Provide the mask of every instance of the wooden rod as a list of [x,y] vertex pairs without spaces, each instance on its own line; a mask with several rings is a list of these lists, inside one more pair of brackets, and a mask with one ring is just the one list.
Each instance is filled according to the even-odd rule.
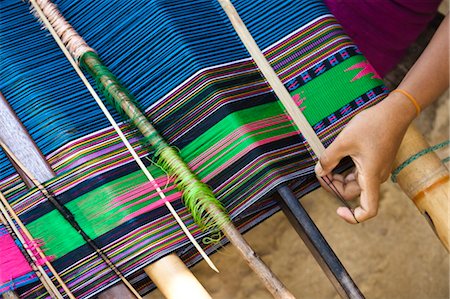
[[19,296],[13,291],[7,291],[2,294],[3,299],[19,299]]
[[[444,246],[449,252],[449,235],[450,231],[449,210],[449,192],[450,188],[449,171],[434,152],[431,152],[418,158],[398,173],[397,178],[397,182],[401,188],[413,201],[419,210],[427,219]],[[430,146],[419,131],[412,125],[408,129],[396,157],[394,164],[394,169],[396,168],[409,158],[421,151],[429,148]]]
[[[221,230],[228,239],[234,246],[245,260],[249,266],[263,283],[268,291],[271,293],[274,298],[287,299],[296,299],[265,263],[260,258],[247,242],[236,228],[231,222],[222,222],[225,223],[221,226]],[[218,218],[223,217],[223,213],[221,213],[216,206],[210,205],[208,208],[208,212]],[[218,219],[219,223],[222,220]]]
[[231,23],[239,37],[259,69],[282,104],[298,129],[306,140],[317,158],[324,152],[325,148],[309,123],[303,114],[292,99],[290,94],[258,46],[230,0],[218,0],[218,1],[227,15]]
[[176,254],[170,254],[161,259],[157,262],[147,266],[144,270],[164,296],[169,299],[208,299],[212,298],[193,274],[178,257]]

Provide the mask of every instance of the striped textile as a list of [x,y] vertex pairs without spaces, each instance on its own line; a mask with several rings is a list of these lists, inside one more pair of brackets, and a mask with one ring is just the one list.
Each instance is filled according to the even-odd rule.
[[[318,187],[313,172],[314,161],[301,134],[296,130],[242,46],[217,2],[210,0],[180,1],[66,1],[56,1],[64,16],[96,51],[113,72],[131,91],[152,122],[170,144],[178,148],[182,157],[202,180],[211,186],[218,198],[223,202],[236,225],[244,232],[276,212],[278,208],[268,195],[282,182],[300,182],[297,192],[302,195]],[[143,294],[152,288],[142,271],[145,265],[175,250],[189,266],[195,263],[199,257],[144,177],[56,45],[20,0],[3,0],[1,10],[0,88],[57,174],[47,185],[75,216],[82,227],[105,251]],[[383,98],[387,91],[382,82],[321,1],[242,1],[235,1],[236,8],[298,105],[325,145],[329,144],[346,122],[359,111]],[[77,298],[90,298],[118,280],[76,232],[36,189],[27,190],[4,155],[0,153],[0,187],[35,238],[43,240],[47,255],[55,256],[53,264]],[[199,231],[183,205],[175,185],[152,160],[152,152],[140,146],[140,135],[125,123],[120,123],[129,139],[196,238],[200,240],[211,233]],[[33,283],[18,290],[24,296],[41,298],[46,295],[39,284]],[[213,252],[220,244],[207,244],[206,252]]]

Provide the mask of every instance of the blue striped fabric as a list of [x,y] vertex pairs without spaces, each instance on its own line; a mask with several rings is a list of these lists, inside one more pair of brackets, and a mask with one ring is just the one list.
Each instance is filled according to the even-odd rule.
[[[84,38],[100,55],[106,64],[130,90],[145,109],[199,69],[248,57],[247,52],[235,35],[227,18],[215,0],[191,1],[147,1],[144,6],[142,1],[121,1],[120,5],[114,5],[109,1],[55,1],[66,18]],[[68,142],[109,125],[96,106],[60,51],[56,49],[55,43],[49,34],[43,34],[41,27],[24,3],[18,0],[3,0],[2,5],[0,23],[2,43],[0,66],[0,90],[5,96],[45,155]],[[291,32],[328,11],[320,0],[306,1],[249,1],[237,1],[236,6],[261,48],[265,48],[287,32]],[[5,165],[5,156],[0,156],[0,168],[5,170],[0,175],[0,179],[12,174],[10,168]],[[68,122],[64,119],[70,112],[70,118],[77,121]],[[72,97],[78,99],[75,106]],[[43,124],[42,120],[52,120]]]

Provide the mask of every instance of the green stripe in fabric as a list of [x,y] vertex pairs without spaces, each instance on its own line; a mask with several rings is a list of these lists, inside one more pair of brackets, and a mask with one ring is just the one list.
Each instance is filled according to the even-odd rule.
[[[200,177],[204,177],[239,155],[242,151],[260,141],[294,131],[294,128],[287,119],[282,116],[282,110],[276,102],[235,112],[230,114],[183,149],[181,154],[188,161],[211,148],[211,144],[219,142],[237,130],[241,130],[232,145],[227,144],[222,150],[214,153],[210,159],[201,161],[200,166],[206,166],[198,173]],[[85,232],[93,239],[117,227],[128,214],[135,212],[159,199],[159,197],[141,203],[125,210],[119,211],[120,207],[113,208],[111,204],[114,198],[129,191],[133,188],[146,182],[147,180],[140,170],[108,183],[69,202],[66,206],[74,215],[76,219]],[[53,211],[27,225],[33,236],[44,241],[48,249],[47,254],[58,258],[85,243],[74,229],[60,215],[57,211]],[[273,124],[266,124],[257,128],[242,129],[244,125],[254,123],[264,119],[270,119],[278,116],[279,119]],[[151,165],[151,172],[158,177],[164,175],[160,169]],[[59,238],[55,236],[64,236]]]
[[362,69],[347,70],[358,63],[366,61],[363,56],[358,55],[350,58],[334,67],[291,93],[291,95],[300,94],[300,96],[305,98],[302,106],[306,107],[303,112],[309,123],[313,125],[369,90],[384,83],[379,79],[366,80],[374,73],[368,73],[360,79],[353,80]]
[[[288,132],[293,132],[294,128],[286,118],[284,122],[273,125],[268,124],[261,128],[256,129],[252,128],[246,129],[245,125],[265,119],[269,119],[278,115],[283,115],[281,107],[275,102],[266,104],[238,111],[228,115],[192,142],[182,149],[181,155],[185,160],[189,161],[210,149],[212,144],[219,144],[226,138],[234,133],[238,135],[231,144],[219,151],[209,159],[202,161],[202,165],[210,165],[200,170],[196,170],[198,177],[203,178],[219,167],[228,163],[235,157],[239,157],[243,150],[253,145],[257,142],[265,139],[281,135]],[[241,132],[235,132],[238,128]]]
[[[120,211],[120,206],[116,207],[112,207],[112,200],[118,196],[148,181],[141,171],[136,171],[126,176],[108,183],[81,196],[65,205],[71,211],[82,228],[92,239],[96,238],[118,226],[128,214],[132,213],[160,199],[158,196],[132,207]],[[27,227],[33,236],[37,239],[44,241],[46,251],[46,255],[53,256],[58,258],[86,243],[82,238],[61,215],[58,211],[54,210],[28,224]],[[162,171],[152,165],[150,170],[155,177],[162,176]],[[171,191],[166,193],[167,195],[175,191]]]
[[43,247],[47,256],[51,256],[58,258],[76,248],[86,243],[81,236],[58,211],[53,211],[48,213],[31,223],[26,225],[32,236],[36,239],[43,241],[45,245]]

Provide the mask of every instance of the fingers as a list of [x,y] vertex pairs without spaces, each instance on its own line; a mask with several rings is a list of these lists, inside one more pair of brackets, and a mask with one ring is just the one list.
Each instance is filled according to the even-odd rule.
[[360,183],[361,189],[360,206],[355,211],[355,215],[357,219],[361,222],[376,216],[378,209],[379,194],[380,182],[376,177],[367,177],[361,176]]
[[318,180],[320,184],[327,192],[332,193],[333,193],[333,191],[330,187],[332,181],[333,183],[333,179],[331,173],[330,175],[326,175],[322,177],[318,176],[317,177]]
[[322,177],[330,173],[339,163],[341,159],[348,155],[345,150],[346,147],[345,144],[342,140],[341,135],[339,135],[320,156],[319,161],[316,165],[315,170],[317,176]]
[[357,179],[357,177],[358,173],[357,168],[353,168],[353,170],[349,173],[346,175],[345,180],[347,182],[356,181]]
[[[345,199],[350,200],[355,198],[360,194],[360,206],[355,209],[353,214],[349,208],[343,207],[338,208],[337,212],[339,216],[349,223],[355,224],[369,219],[377,215],[378,208],[378,201],[380,180],[373,176],[368,176],[366,172],[354,172],[344,177],[340,175],[332,175],[333,170],[346,155],[351,155],[357,166],[359,171],[361,167],[360,161],[355,161],[360,159],[359,155],[353,156],[347,149],[347,144],[344,140],[344,136],[340,135],[334,141],[323,153],[320,157],[319,161],[316,165],[315,170],[321,184],[326,190],[333,193],[337,193]],[[366,171],[369,169],[373,170],[373,167],[363,167]],[[372,175],[373,171],[368,173]]]
[[[361,191],[360,187],[356,181],[345,181],[343,177],[339,175],[332,175],[333,179],[330,184],[329,188],[327,188],[327,190],[331,189],[330,193],[337,193],[336,196],[343,197],[343,199],[348,200],[352,200],[358,197]],[[326,176],[330,178],[331,175]],[[340,176],[337,178],[336,180],[336,176]],[[342,177],[342,180],[340,180],[340,177]]]
[[359,196],[361,192],[361,189],[359,185],[356,181],[352,181],[348,182],[345,182],[343,185],[344,190],[341,193],[345,200],[353,200]]
[[353,171],[346,175],[344,179],[344,184],[345,188],[344,193],[344,198],[347,200],[352,200],[359,196],[361,192],[361,188],[360,187],[357,179],[358,175],[357,169],[355,168],[354,167]]
[[347,222],[351,224],[356,224],[360,221],[356,222],[355,218],[349,208],[345,207],[339,207],[337,210],[337,214]]
[[359,196],[361,191],[358,183],[356,179],[356,170],[353,170],[351,173],[344,176],[340,174],[329,174],[323,177],[319,177],[318,179],[322,187],[327,191],[337,196],[343,197],[343,199],[348,200],[353,200]]
[[342,218],[349,223],[354,224],[365,221],[376,216],[378,211],[379,190],[380,182],[375,178],[366,178],[362,177],[360,181],[361,191],[360,204],[361,205],[354,210],[354,216],[348,208],[344,207],[338,208],[337,213]]

